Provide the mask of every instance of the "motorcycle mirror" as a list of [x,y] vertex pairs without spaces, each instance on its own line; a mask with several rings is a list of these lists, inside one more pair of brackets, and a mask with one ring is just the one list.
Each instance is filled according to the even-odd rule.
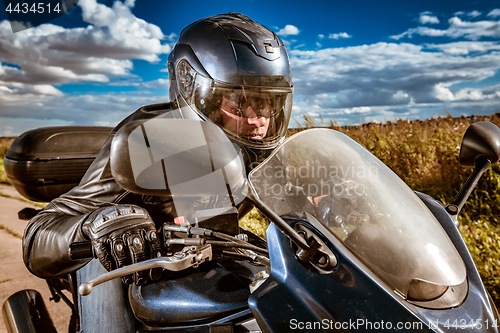
[[476,167],[476,159],[480,157],[486,157],[492,164],[500,160],[500,129],[493,123],[481,121],[483,122],[477,122],[471,125],[467,130],[463,138],[459,156],[459,162],[462,167]]
[[246,173],[243,160],[239,152],[220,128],[211,122],[190,119],[154,118],[147,120],[135,121],[128,123],[119,129],[112,141],[110,155],[111,172],[116,182],[123,188],[131,192],[146,195],[177,197],[198,197],[206,195],[224,195],[244,192],[246,185]]
[[474,171],[468,178],[450,204],[446,207],[446,211],[453,216],[458,214],[475,187],[483,173],[490,168],[492,164],[500,160],[500,130],[495,124],[488,122],[476,122],[469,127],[464,135],[459,155],[459,162],[462,167],[474,167]]
[[[249,187],[243,159],[239,152],[220,128],[211,122],[190,119],[154,118],[149,120],[133,121],[126,124],[117,131],[111,145],[110,158],[111,173],[116,182],[124,189],[137,194],[172,197],[178,214],[183,211],[184,202],[177,206],[176,199],[210,196],[230,195],[233,206],[247,198],[296,244],[304,251],[303,261],[309,261],[318,252],[317,248],[311,246],[292,228],[263,202]],[[191,206],[185,211],[192,210]]]

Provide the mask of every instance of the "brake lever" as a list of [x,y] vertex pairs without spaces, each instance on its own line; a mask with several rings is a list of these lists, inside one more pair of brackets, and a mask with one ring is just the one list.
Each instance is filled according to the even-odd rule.
[[196,267],[206,261],[212,260],[212,249],[210,243],[199,247],[192,251],[193,246],[187,247],[188,251],[183,251],[175,253],[174,256],[154,258],[114,270],[101,275],[91,281],[82,283],[78,289],[79,294],[83,296],[89,295],[94,287],[110,280],[141,271],[156,268],[160,268],[172,271],[180,271],[192,267]]

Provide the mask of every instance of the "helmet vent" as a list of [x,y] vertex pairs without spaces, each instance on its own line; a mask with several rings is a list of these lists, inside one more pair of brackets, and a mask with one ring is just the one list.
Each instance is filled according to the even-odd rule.
[[274,49],[272,45],[273,44],[268,43],[264,43],[265,49],[267,53],[274,53]]

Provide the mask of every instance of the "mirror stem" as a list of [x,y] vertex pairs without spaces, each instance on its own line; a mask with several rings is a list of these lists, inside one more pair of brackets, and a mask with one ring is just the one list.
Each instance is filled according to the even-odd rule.
[[479,180],[483,173],[491,167],[492,163],[489,159],[483,156],[479,156],[476,160],[475,167],[473,172],[468,178],[450,204],[446,207],[446,211],[451,215],[456,215],[460,212],[468,198],[476,186]]
[[250,190],[247,196],[252,202],[255,206],[260,211],[270,220],[286,235],[301,249],[306,253],[309,258],[300,258],[306,261],[310,261],[319,250],[308,245],[304,238],[278,215],[271,209],[256,195]]

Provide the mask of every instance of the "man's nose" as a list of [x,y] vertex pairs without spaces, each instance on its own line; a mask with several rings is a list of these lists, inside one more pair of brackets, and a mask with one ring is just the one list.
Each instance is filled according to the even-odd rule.
[[256,116],[254,116],[250,118],[247,118],[247,121],[249,125],[254,125],[258,126],[261,125],[262,121],[262,119]]
[[244,118],[245,116],[247,123],[250,125],[254,125],[259,126],[263,123],[262,122],[261,116],[260,118],[251,106],[248,106],[244,111]]

